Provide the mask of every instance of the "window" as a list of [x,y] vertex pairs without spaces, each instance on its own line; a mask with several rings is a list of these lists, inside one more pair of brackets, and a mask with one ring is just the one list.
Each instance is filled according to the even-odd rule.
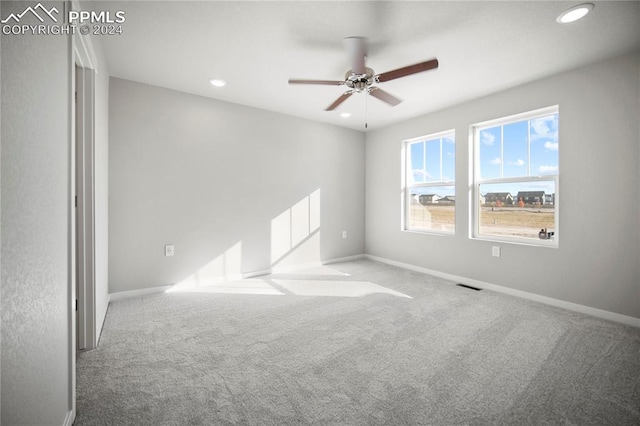
[[453,233],[455,229],[455,135],[453,130],[404,141],[404,229],[412,231],[423,231],[443,233]]
[[558,130],[559,109],[554,106],[473,126],[474,164],[473,176],[474,210],[473,237],[497,240],[516,241],[546,245],[558,245],[558,193],[559,171],[558,149],[559,145]]

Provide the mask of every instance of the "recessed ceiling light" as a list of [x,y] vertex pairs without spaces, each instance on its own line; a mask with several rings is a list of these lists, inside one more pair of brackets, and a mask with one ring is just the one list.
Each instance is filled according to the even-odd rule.
[[595,6],[591,3],[585,3],[573,7],[566,10],[559,15],[556,20],[559,23],[570,23],[578,20],[582,18],[588,14]]
[[341,113],[340,116],[344,118],[347,118],[351,116],[351,113],[345,112],[343,113]]
[[216,87],[222,87],[226,85],[226,83],[224,80],[216,79],[211,79],[210,81],[211,85],[215,86]]

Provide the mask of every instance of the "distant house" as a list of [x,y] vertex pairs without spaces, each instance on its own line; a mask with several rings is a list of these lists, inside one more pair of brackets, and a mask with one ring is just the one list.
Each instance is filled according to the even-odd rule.
[[493,192],[485,194],[485,203],[496,203],[499,201],[506,205],[513,205],[513,196],[508,192]]
[[438,204],[450,205],[454,205],[455,203],[455,196],[451,195],[450,195],[442,197],[438,200]]
[[420,195],[419,200],[420,204],[424,205],[431,204],[436,204],[440,198],[437,194],[424,194]]
[[555,193],[551,194],[545,194],[545,204],[550,205],[555,205]]
[[518,201],[522,199],[525,204],[538,205],[544,205],[546,200],[544,191],[520,191],[517,195],[517,199]]

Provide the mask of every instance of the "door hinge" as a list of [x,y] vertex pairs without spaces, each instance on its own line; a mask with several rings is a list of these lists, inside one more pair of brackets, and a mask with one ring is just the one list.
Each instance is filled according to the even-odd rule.
[[77,195],[75,196],[74,197],[74,207],[77,207],[78,203],[78,199]]
[[78,299],[75,299],[75,311],[78,311]]

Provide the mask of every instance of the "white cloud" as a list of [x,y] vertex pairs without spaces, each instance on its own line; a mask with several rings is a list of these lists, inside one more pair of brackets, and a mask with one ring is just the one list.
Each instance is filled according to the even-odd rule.
[[544,118],[540,118],[531,120],[530,122],[533,133],[537,135],[542,137],[547,135],[551,131],[547,123],[549,121],[547,117]]
[[429,178],[433,177],[425,170],[421,169],[414,169],[412,170],[414,177],[425,178]]
[[525,164],[524,160],[520,159],[515,160],[517,161],[509,161],[508,163],[509,165],[522,166]]
[[541,165],[538,170],[539,170],[539,172],[544,174],[557,173],[558,171],[558,166],[546,165]]
[[557,151],[558,149],[558,142],[554,142],[548,141],[544,144],[545,149],[549,150],[550,151]]
[[558,135],[557,132],[557,118],[556,114],[551,116],[542,117],[533,119],[530,122],[532,134],[531,135],[534,140],[541,138],[548,138],[557,140]]
[[489,132],[483,131],[481,133],[481,141],[484,145],[491,146],[494,144],[495,140],[495,136]]
[[502,162],[501,158],[499,157],[497,157],[493,159],[489,162],[492,164],[496,165],[500,165]]

